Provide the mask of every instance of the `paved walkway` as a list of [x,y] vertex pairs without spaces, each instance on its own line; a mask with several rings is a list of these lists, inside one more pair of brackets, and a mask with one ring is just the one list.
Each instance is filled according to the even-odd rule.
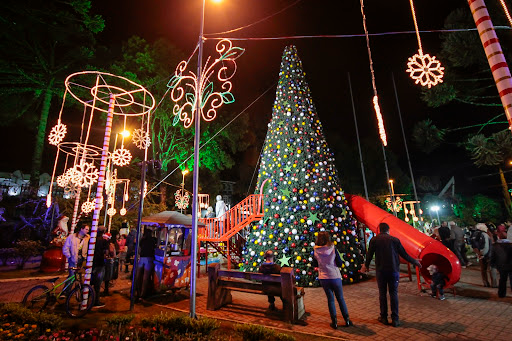
[[[197,280],[197,289],[196,312],[200,315],[236,322],[246,322],[304,334],[304,339],[311,340],[330,338],[345,340],[387,340],[391,339],[412,340],[508,340],[512,334],[512,324],[508,323],[512,317],[512,295],[509,290],[508,297],[501,299],[497,297],[497,289],[485,288],[481,285],[480,274],[477,265],[463,270],[461,281],[456,285],[457,297],[447,292],[445,301],[433,300],[428,294],[418,292],[416,282],[410,282],[403,277],[399,286],[400,312],[402,326],[396,328],[379,324],[376,319],[379,313],[377,284],[374,278],[362,283],[344,286],[344,294],[351,318],[356,326],[348,328],[342,327],[335,331],[329,327],[330,320],[325,295],[321,288],[306,288],[305,303],[306,310],[309,314],[304,325],[291,325],[281,321],[281,303],[277,300],[278,312],[268,312],[266,296],[233,292],[233,303],[217,311],[206,311],[207,278],[204,274]],[[173,296],[158,296],[144,302],[145,311],[152,313],[174,310],[188,312],[190,303],[187,291],[182,291]],[[21,301],[24,294],[30,287],[41,282],[41,278],[16,281],[0,281],[0,301]],[[116,283],[113,296],[106,298],[107,307],[103,310],[105,314],[113,312],[126,310],[130,283],[127,278],[120,278]]]

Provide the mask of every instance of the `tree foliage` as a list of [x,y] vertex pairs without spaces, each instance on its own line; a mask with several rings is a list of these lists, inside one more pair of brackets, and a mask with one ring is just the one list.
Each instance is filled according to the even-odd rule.
[[0,80],[0,100],[3,104],[0,113],[0,124],[8,124],[23,117],[27,122],[29,127],[37,127],[35,146],[31,172],[32,180],[38,177],[42,160],[44,141],[49,113],[54,108],[52,104],[54,97],[62,97],[63,87],[62,81],[69,74],[83,69],[94,55],[95,34],[101,31],[104,26],[102,16],[90,14],[91,1],[83,0],[60,1],[52,0],[5,0],[0,3]]
[[465,145],[466,150],[469,151],[474,162],[478,167],[487,166],[496,166],[501,164],[506,159],[512,156],[512,137],[509,130],[504,130],[487,137],[482,134],[478,134],[470,137]]
[[420,150],[428,154],[429,154],[441,145],[444,141],[446,129],[442,129],[437,127],[430,119],[425,119],[427,120],[420,121],[414,126],[413,131],[413,138],[415,143]]

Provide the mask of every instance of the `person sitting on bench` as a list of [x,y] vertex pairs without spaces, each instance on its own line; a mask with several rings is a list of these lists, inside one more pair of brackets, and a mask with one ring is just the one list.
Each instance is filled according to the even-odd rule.
[[[281,268],[279,265],[274,263],[274,254],[272,250],[266,250],[264,257],[265,261],[261,265],[258,271],[259,273],[263,273],[265,275],[276,274],[280,274]],[[269,310],[274,311],[276,310],[275,303],[275,297],[271,295],[268,295]],[[270,286],[279,285],[279,283],[267,282],[263,281],[262,284],[265,286]]]

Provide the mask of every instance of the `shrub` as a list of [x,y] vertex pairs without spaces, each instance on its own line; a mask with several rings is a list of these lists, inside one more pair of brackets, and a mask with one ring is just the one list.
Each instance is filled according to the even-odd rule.
[[160,313],[160,314],[145,318],[140,321],[143,327],[155,328],[158,332],[166,329],[170,332],[181,334],[192,333],[204,335],[208,335],[219,327],[219,323],[215,319],[205,318],[193,319],[187,316],[174,314]]
[[259,325],[243,324],[236,324],[234,327],[235,332],[237,332],[241,336],[244,341],[258,341],[262,340],[275,341],[292,341],[296,339],[292,336],[287,334],[281,333],[277,333],[273,330]]
[[35,313],[24,307],[18,304],[14,303],[8,303],[6,304],[0,305],[0,319],[2,322],[9,323],[14,322],[22,325],[26,324],[31,325],[37,325],[41,332],[48,329],[57,330],[62,324],[62,319],[58,316],[54,314],[41,312],[42,313]]
[[118,331],[122,328],[130,324],[135,317],[135,315],[134,314],[131,314],[127,315],[113,315],[106,318],[105,319],[106,324],[110,327],[116,328],[117,332]]
[[35,256],[39,255],[43,252],[43,248],[40,241],[26,240],[21,240],[16,243],[14,248],[15,250],[15,256],[18,261],[18,269],[22,269],[29,258]]

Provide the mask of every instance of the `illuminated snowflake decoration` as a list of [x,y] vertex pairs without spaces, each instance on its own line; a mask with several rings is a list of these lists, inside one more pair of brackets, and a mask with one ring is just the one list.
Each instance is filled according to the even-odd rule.
[[107,214],[108,216],[112,216],[116,214],[117,211],[116,210],[114,207],[112,207],[107,210]]
[[79,194],[80,188],[79,186],[71,182],[67,182],[69,183],[64,187],[64,194],[70,197],[70,198],[74,198]]
[[107,202],[110,206],[111,205],[114,203],[114,196],[112,195],[110,196],[108,196]]
[[431,56],[428,54],[424,54],[420,49],[418,53],[408,59],[407,67],[408,66],[407,72],[410,73],[410,77],[415,80],[415,84],[419,83],[423,86],[427,86],[429,88],[443,82],[444,71],[444,67],[441,66],[441,62],[437,60],[435,56]]
[[69,181],[69,180],[66,173],[59,176],[57,176],[56,181],[58,186],[64,188]]
[[122,207],[124,208],[121,208],[119,214],[120,212],[121,217],[122,216],[126,215],[127,212],[126,208]]
[[64,138],[67,132],[67,126],[59,122],[57,125],[53,127],[49,135],[48,139],[50,144],[53,145],[57,146]]
[[397,196],[394,202],[391,199],[391,197],[387,197],[385,201],[387,208],[390,211],[398,212],[402,210],[403,206],[403,199]]
[[176,191],[175,196],[175,204],[178,208],[179,209],[186,209],[189,205],[190,195],[186,192],[180,189]]
[[147,149],[150,145],[151,144],[151,140],[148,133],[145,130],[141,129],[135,129],[133,132],[132,141],[135,145],[138,148],[143,150]]
[[83,203],[81,207],[81,211],[85,214],[87,214],[91,212],[95,207],[94,200],[88,200]]
[[132,158],[131,152],[126,149],[122,148],[119,148],[114,151],[112,155],[112,161],[115,165],[120,166],[128,165],[131,160]]
[[88,163],[84,161],[77,165],[73,168],[75,174],[71,178],[71,182],[76,185],[83,188],[88,187],[94,184],[98,179],[98,174],[99,172],[92,162]]

